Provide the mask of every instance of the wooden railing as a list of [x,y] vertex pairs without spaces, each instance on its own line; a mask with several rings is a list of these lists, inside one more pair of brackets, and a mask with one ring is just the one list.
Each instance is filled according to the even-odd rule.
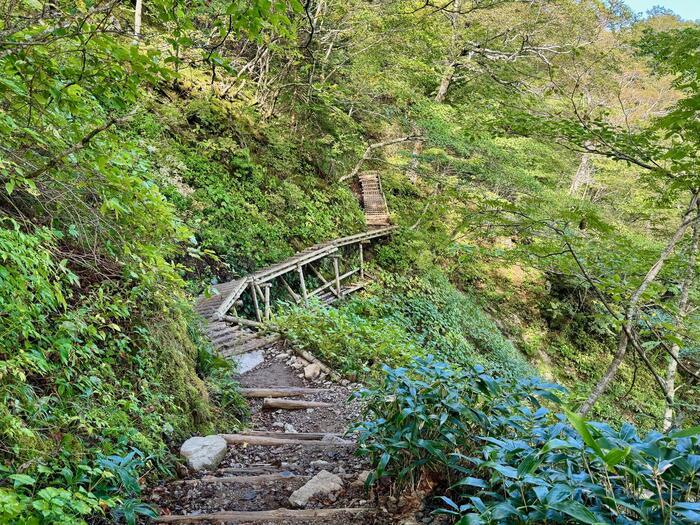
[[[281,262],[269,266],[240,279],[214,286],[213,295],[201,295],[197,302],[196,309],[205,317],[212,321],[222,320],[243,325],[256,326],[272,316],[272,288],[277,285],[275,296],[284,298],[298,304],[306,304],[310,298],[316,297],[327,304],[367,285],[364,264],[365,260],[364,245],[374,239],[388,236],[396,227],[384,227],[337,239],[310,247]],[[346,248],[357,245],[357,267],[341,272],[341,259]],[[311,264],[331,257],[333,272],[331,277],[324,276],[319,268]],[[308,285],[309,271],[320,284],[315,289],[309,289]],[[244,312],[252,312],[255,319],[247,319]],[[351,278],[356,275],[360,278],[350,284]],[[297,285],[296,291],[292,283]]]

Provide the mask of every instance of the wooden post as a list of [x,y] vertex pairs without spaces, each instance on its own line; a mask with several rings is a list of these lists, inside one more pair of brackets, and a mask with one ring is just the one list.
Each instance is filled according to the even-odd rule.
[[360,279],[364,279],[364,255],[363,242],[359,242],[359,271]]
[[270,297],[270,293],[271,283],[263,283],[264,297],[264,309],[265,321],[269,321],[271,316]]
[[308,298],[305,280],[302,265],[297,265],[297,270],[299,274],[300,281],[302,294],[302,298],[305,304],[306,304]]
[[[322,274],[311,264],[307,265],[317,277],[321,280],[324,285],[328,284],[328,282]],[[339,297],[336,290],[331,289],[331,291],[337,296],[335,297]]]
[[334,254],[330,256],[333,258],[333,263],[335,278],[336,296],[340,298],[342,294],[341,289],[340,279],[339,264],[339,255]]
[[289,284],[284,277],[285,276],[280,276],[280,278],[287,291],[296,303],[300,303],[300,296],[294,292],[290,285]]
[[250,289],[253,296],[253,300],[256,314],[256,318],[258,322],[262,322],[262,317],[259,305],[256,287],[255,283],[251,282],[250,285]]

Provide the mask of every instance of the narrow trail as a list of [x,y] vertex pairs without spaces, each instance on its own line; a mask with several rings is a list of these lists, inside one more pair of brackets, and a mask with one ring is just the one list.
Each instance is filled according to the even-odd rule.
[[[211,437],[224,457],[213,472],[189,470],[186,477],[154,487],[149,494],[149,501],[161,511],[160,523],[347,524],[379,525],[397,522],[397,503],[395,498],[368,493],[364,485],[370,466],[366,460],[355,455],[356,444],[348,429],[359,419],[360,403],[352,395],[362,386],[334,378],[331,370],[310,355],[297,356],[279,336],[262,333],[257,330],[271,315],[271,288],[273,282],[298,304],[307,305],[307,297],[317,296],[321,302],[328,305],[364,287],[368,281],[364,268],[364,244],[390,235],[393,231],[378,172],[369,172],[359,176],[367,231],[312,246],[285,260],[238,279],[213,286],[214,295],[201,295],[195,308],[207,321],[206,333],[218,354],[238,363],[242,392],[249,398],[251,409],[250,430],[239,434],[228,434]],[[340,254],[353,246],[359,250],[359,267],[341,270]],[[318,263],[329,256],[333,260],[334,276],[324,278]],[[320,281],[316,290],[307,290],[305,269]],[[245,311],[245,298],[255,313],[256,320],[242,318],[239,312]],[[360,277],[354,282],[344,281],[356,274]],[[297,292],[289,283],[297,283]]]
[[[304,378],[304,368],[310,363],[295,355],[280,341],[263,350],[264,362],[240,376],[241,387],[249,394],[265,394],[270,392],[253,392],[260,389],[306,388],[305,395],[280,398],[297,401],[327,403],[327,406],[293,410],[264,408],[263,404],[277,398],[250,398],[251,412],[250,430],[235,439],[252,441],[229,445],[227,454],[215,471],[190,473],[187,477],[155,487],[150,494],[150,502],[161,510],[160,523],[227,523],[276,524],[297,523],[320,524],[376,524],[393,523],[384,503],[379,505],[366,491],[363,482],[370,468],[365,459],[355,456],[354,436],[345,434],[349,426],[358,419],[360,406],[352,396],[361,386],[344,380],[335,383],[324,372],[314,381]],[[290,503],[290,496],[322,470],[338,477],[343,485],[340,489],[312,496],[303,506]],[[270,445],[252,444],[257,438],[293,439],[293,444]]]

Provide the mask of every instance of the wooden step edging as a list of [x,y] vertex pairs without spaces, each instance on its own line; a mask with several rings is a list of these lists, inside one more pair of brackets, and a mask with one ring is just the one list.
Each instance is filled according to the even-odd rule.
[[267,398],[290,397],[296,397],[319,393],[325,393],[331,391],[328,389],[318,389],[299,387],[279,387],[275,388],[240,388],[239,391],[245,398]]
[[298,445],[309,446],[329,447],[348,446],[356,446],[355,442],[346,440],[342,441],[336,439],[325,441],[321,439],[306,439],[274,437],[245,434],[218,434],[230,445],[238,445],[245,444],[249,445],[272,446]]
[[289,471],[280,471],[280,472],[251,475],[215,476],[205,476],[201,478],[179,480],[172,483],[176,485],[195,485],[200,483],[225,484],[240,484],[259,485],[273,481],[286,480],[294,479],[307,481],[311,477],[307,476],[298,476]]
[[299,510],[283,508],[261,511],[225,511],[202,514],[172,515],[156,518],[155,523],[194,523],[207,521],[240,523],[245,522],[274,521],[288,520],[293,521],[308,520],[318,518],[325,518],[347,514],[356,515],[373,509],[363,507],[358,508],[337,508],[315,509],[303,509]]
[[264,398],[262,406],[263,410],[272,410],[276,409],[291,410],[299,410],[313,408],[329,408],[333,406],[333,404],[324,402],[308,401],[294,399],[272,398]]
[[342,438],[342,435],[338,433],[322,432],[311,432],[305,433],[262,431],[251,430],[244,433],[246,435],[268,437],[286,439],[315,440],[321,440],[324,438],[331,436]]

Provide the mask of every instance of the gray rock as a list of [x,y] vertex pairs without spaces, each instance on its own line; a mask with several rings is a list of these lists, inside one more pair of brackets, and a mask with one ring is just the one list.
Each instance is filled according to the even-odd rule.
[[317,379],[321,373],[321,366],[317,363],[311,363],[304,368],[304,377],[309,380]]
[[233,359],[237,364],[238,374],[244,374],[248,372],[264,362],[264,354],[262,350],[257,350],[240,355],[234,356]]
[[304,507],[313,496],[321,494],[328,494],[339,491],[343,488],[343,482],[340,477],[323,469],[304,485],[292,493],[288,500],[294,507]]
[[285,433],[297,433],[297,431],[294,426],[288,423],[284,423],[283,427]]
[[194,437],[187,440],[181,446],[180,453],[187,461],[189,467],[196,471],[203,470],[214,470],[224,458],[227,452],[227,443],[223,438],[217,435],[202,437]]
[[344,439],[339,436],[332,434],[326,434],[321,440],[322,442],[339,444],[340,445],[345,445],[350,443],[350,441]]

